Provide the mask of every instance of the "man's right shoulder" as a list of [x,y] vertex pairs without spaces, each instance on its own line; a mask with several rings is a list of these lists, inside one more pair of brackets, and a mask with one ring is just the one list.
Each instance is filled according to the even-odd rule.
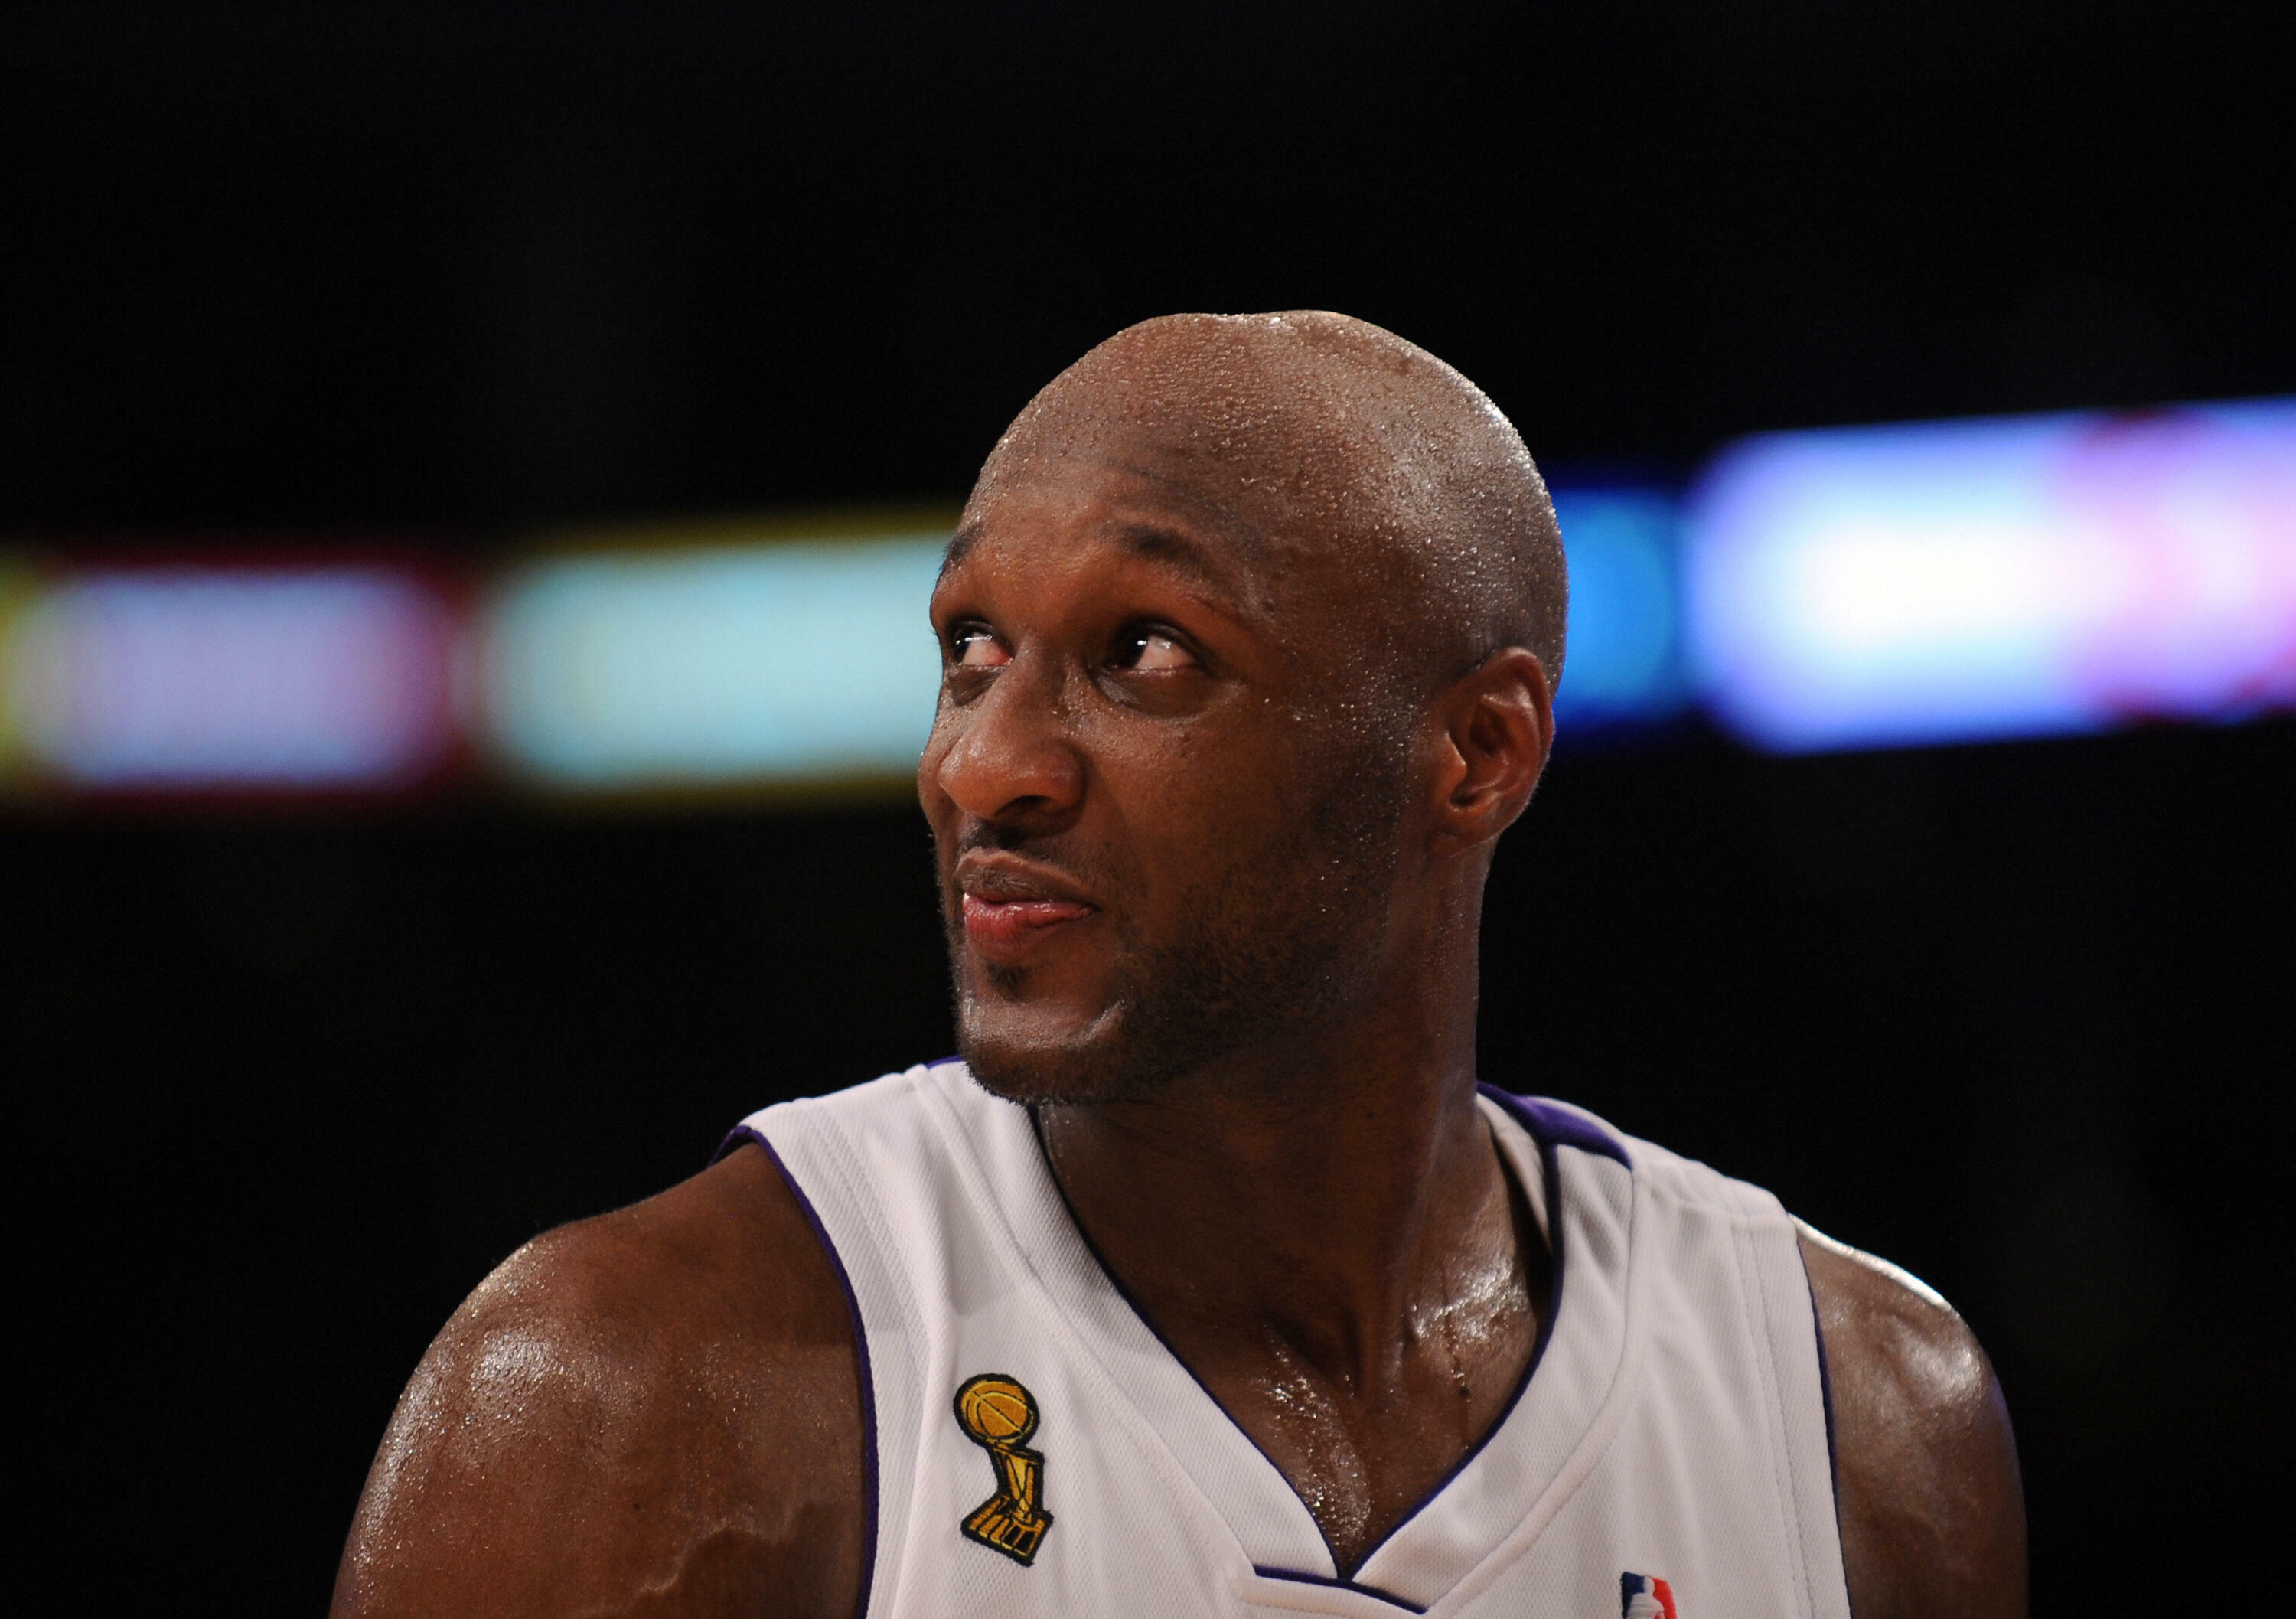
[[767,1154],[751,1145],[653,1200],[545,1234],[506,1261],[448,1321],[408,1385],[374,1462],[337,1582],[337,1615],[606,1611],[668,1615],[850,1615],[858,1588],[865,1486],[858,1370],[849,1304],[833,1263],[800,1200]]

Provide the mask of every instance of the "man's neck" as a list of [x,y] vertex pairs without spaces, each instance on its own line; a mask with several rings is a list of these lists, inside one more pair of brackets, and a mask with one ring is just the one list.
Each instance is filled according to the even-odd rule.
[[1472,1067],[1430,1074],[1371,1076],[1351,1063],[1271,1085],[1264,1066],[1247,1078],[1226,1064],[1173,1082],[1148,1098],[1038,1110],[1038,1127],[1053,1171],[1085,1232],[1133,1294],[1257,1335],[1271,1331],[1330,1376],[1365,1388],[1376,1384],[1414,1311],[1442,1289],[1437,1256],[1450,1254],[1505,1184],[1476,1105]]
[[1474,1447],[1507,1407],[1529,1360],[1546,1298],[1546,1255],[1476,1105],[1470,1010],[1448,1029],[1430,1030],[1406,1018],[1283,1053],[1260,1051],[1173,1082],[1145,1099],[1037,1109],[1037,1126],[1053,1172],[1085,1234],[1156,1331],[1285,1476],[1317,1520],[1344,1574]]

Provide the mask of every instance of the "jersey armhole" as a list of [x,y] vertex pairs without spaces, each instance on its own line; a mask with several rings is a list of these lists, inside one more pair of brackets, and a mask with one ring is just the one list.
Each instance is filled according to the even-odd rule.
[[866,1619],[870,1607],[877,1551],[880,1510],[881,1472],[874,1383],[866,1331],[858,1298],[845,1262],[808,1196],[766,1134],[747,1122],[731,1130],[709,1160],[712,1166],[744,1146],[753,1145],[763,1152],[789,1190],[826,1256],[847,1307],[854,1341],[864,1456],[862,1557],[854,1612],[855,1619]]
[[1802,1263],[1804,1280],[1809,1296],[1828,1462],[1829,1483],[1833,1503],[1837,1536],[1841,1533],[1841,1481],[1834,1401],[1831,1380],[1829,1359],[1822,1318],[1815,1290],[1797,1231],[1796,1252]]

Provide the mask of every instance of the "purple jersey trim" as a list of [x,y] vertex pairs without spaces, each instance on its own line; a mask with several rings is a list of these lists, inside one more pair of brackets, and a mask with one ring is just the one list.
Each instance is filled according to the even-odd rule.
[[[1841,1497],[1834,1401],[1831,1384],[1829,1361],[1823,1326],[1819,1317],[1814,1281],[1808,1277],[1807,1257],[1803,1255],[1806,1286],[1809,1288],[1829,1467],[1829,1483],[1835,1510],[1838,1535],[1841,1528]],[[1801,1245],[1797,1236],[1797,1253]]]
[[854,1619],[866,1619],[872,1591],[878,1531],[880,1467],[873,1374],[866,1335],[858,1299],[842,1259],[807,1194],[768,1139],[753,1127],[745,1124],[732,1130],[709,1159],[713,1165],[744,1145],[758,1146],[782,1177],[829,1260],[849,1311],[855,1346],[864,1449],[864,1542]]
[[1254,1565],[1254,1574],[1265,1578],[1347,1590],[1365,1596],[1415,1615],[1424,1614],[1427,1609],[1389,1591],[1355,1581]]
[[1535,1097],[1518,1097],[1486,1084],[1480,1087],[1481,1092],[1509,1111],[1541,1145],[1567,1146],[1610,1158],[1631,1171],[1633,1163],[1623,1144],[1602,1127],[1558,1105]]

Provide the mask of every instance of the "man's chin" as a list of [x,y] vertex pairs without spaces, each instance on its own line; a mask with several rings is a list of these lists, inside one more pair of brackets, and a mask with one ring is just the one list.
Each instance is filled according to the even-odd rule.
[[959,1039],[959,1051],[976,1081],[994,1096],[1024,1105],[1092,1104],[1111,1100],[1129,1092],[1130,1087],[1109,1084],[1106,1065],[1093,1062],[1087,1053],[1072,1048],[1053,1048],[990,1039]]
[[1128,1038],[1120,1015],[1107,1013],[1079,1028],[1045,1027],[1048,1020],[1026,1019],[1036,1027],[1015,1028],[1010,1015],[981,1016],[978,1008],[960,1008],[958,1049],[978,1083],[999,1097],[1028,1106],[1093,1105],[1136,1097],[1156,1089],[1168,1075],[1142,1072],[1136,1042]]

